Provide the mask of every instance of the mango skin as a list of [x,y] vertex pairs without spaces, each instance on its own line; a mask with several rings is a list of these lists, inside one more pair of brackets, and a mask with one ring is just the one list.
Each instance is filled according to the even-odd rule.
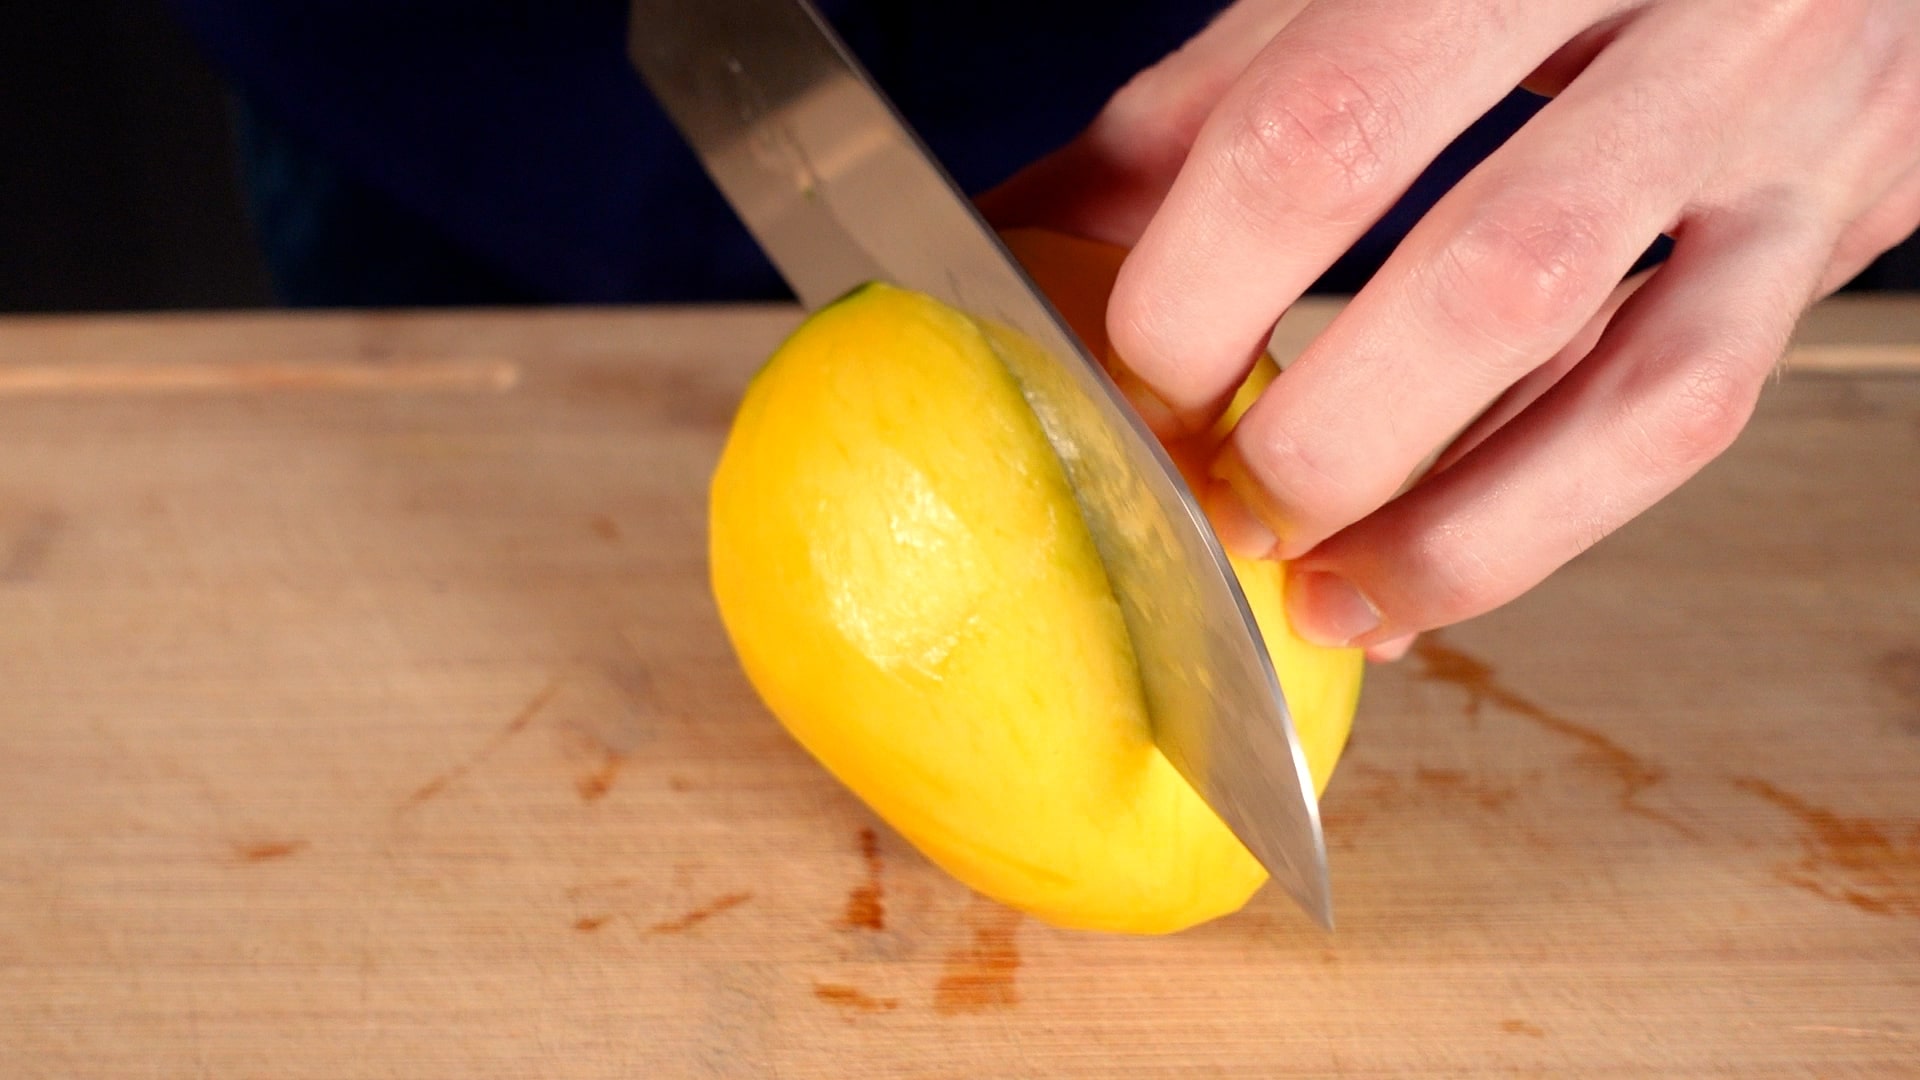
[[[1015,384],[976,323],[926,297],[876,283],[813,316],[779,349],[748,390],[711,485],[711,581],[723,621],[751,683],[780,722],[824,766],[927,857],[973,889],[1060,926],[1135,933],[1169,933],[1240,909],[1267,875],[1152,744],[1130,640],[1062,468]],[[1359,684],[1359,655],[1313,648],[1286,633],[1278,565],[1237,566],[1287,687],[1318,786],[1324,786],[1346,737]]]

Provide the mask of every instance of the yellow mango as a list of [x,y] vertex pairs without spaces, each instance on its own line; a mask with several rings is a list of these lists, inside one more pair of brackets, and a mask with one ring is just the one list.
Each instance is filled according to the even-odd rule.
[[[973,889],[1060,926],[1140,933],[1171,932],[1239,909],[1266,878],[1260,866],[1153,745],[1131,642],[1063,468],[988,337],[974,320],[921,294],[873,283],[813,315],[783,344],[747,390],[711,485],[711,582],[723,621],[748,677],[771,711],[807,751],[927,857]],[[1344,744],[1359,691],[1360,654],[1310,646],[1288,632],[1281,606],[1282,566],[1235,563],[1292,705],[1317,785],[1323,787]],[[1101,251],[1074,251],[1075,242],[1030,235],[1015,245],[1083,264],[1076,281],[1103,297]]]

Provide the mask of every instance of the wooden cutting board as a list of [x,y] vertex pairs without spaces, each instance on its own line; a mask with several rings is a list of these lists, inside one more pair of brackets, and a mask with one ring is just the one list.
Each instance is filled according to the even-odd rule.
[[[796,319],[789,308],[492,314],[17,319],[0,322],[0,1069],[5,1077],[493,1077],[1349,1075],[1920,1075],[1920,305],[1851,301],[1822,308],[1744,440],[1694,484],[1507,610],[1428,639],[1410,661],[1372,673],[1354,743],[1325,803],[1341,929],[1324,935],[1269,890],[1241,914],[1171,939],[1129,939],[1056,931],[970,895],[909,849],[797,750],[756,702],[732,661],[704,589],[703,484],[744,379]],[[1308,304],[1282,330],[1297,341],[1332,310]]]

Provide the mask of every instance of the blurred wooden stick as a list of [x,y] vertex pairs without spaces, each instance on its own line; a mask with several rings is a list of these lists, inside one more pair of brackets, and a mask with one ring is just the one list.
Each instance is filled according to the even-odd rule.
[[496,358],[403,359],[386,358],[376,362],[331,360],[211,362],[189,361],[34,363],[0,365],[0,398],[137,393],[297,391],[336,392],[503,392],[518,384],[521,371],[516,363]]

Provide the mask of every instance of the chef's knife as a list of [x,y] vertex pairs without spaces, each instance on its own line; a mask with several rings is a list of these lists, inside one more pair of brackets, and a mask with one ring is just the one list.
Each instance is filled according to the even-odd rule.
[[1332,926],[1328,869],[1313,783],[1280,688],[1243,595],[1205,518],[1163,449],[816,10],[804,0],[631,0],[630,57],[750,230],[808,309],[816,309],[875,279],[925,293],[1036,346],[1001,350],[1071,479],[1131,635],[1158,746],[1282,886],[1322,925]]

